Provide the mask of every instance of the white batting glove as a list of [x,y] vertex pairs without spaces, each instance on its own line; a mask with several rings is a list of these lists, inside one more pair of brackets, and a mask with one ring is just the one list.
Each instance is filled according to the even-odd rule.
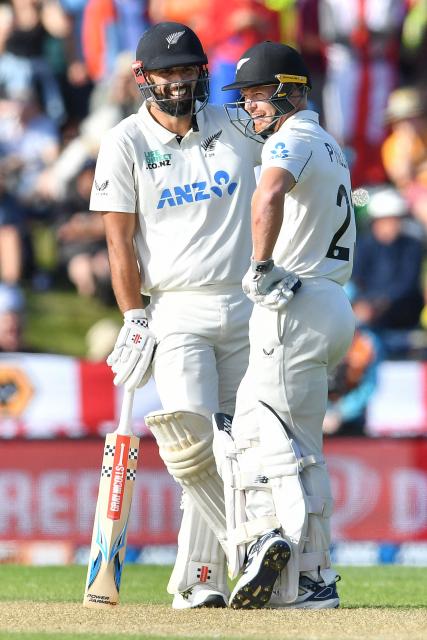
[[242,285],[243,291],[254,303],[272,310],[279,310],[287,305],[301,285],[301,282],[296,274],[281,267],[274,266],[274,260],[258,261],[252,259],[250,268],[243,278]]
[[118,335],[114,349],[107,359],[107,363],[116,375],[113,381],[115,385],[124,385],[129,390],[133,390],[146,384],[151,374],[150,367],[156,342],[154,334],[150,331],[146,314],[144,309],[132,309],[124,313],[124,324]]

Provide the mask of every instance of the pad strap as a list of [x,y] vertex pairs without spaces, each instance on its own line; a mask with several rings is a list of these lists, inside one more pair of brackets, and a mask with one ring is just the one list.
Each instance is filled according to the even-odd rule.
[[250,542],[267,532],[282,527],[276,516],[270,515],[271,516],[266,516],[242,523],[234,530],[233,537],[236,544],[241,544]]
[[306,498],[307,499],[308,511],[309,514],[321,516],[325,518],[329,518],[332,514],[333,510],[333,501],[331,498],[318,496],[307,495]]
[[320,552],[309,552],[300,554],[299,559],[299,572],[317,570],[318,568],[323,569],[328,569],[331,565],[330,551],[325,550]]

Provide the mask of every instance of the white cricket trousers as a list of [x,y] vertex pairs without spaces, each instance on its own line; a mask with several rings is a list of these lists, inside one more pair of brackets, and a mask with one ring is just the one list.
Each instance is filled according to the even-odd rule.
[[[322,427],[327,405],[328,389],[328,371],[335,367],[345,354],[352,340],[355,324],[352,309],[344,290],[339,284],[324,278],[304,279],[301,287],[283,312],[274,312],[256,305],[250,320],[250,357],[248,369],[238,391],[235,418],[233,422],[233,436],[236,442],[249,441],[256,446],[262,424],[257,423],[255,409],[257,401],[262,401],[274,409],[287,426],[290,437],[294,438],[303,457],[310,454],[322,455]],[[305,468],[301,475],[301,480],[308,495],[319,496],[333,503],[326,465],[316,464]],[[313,517],[309,516],[308,537],[304,551],[321,551],[330,547],[329,517]],[[248,520],[276,513],[270,492],[251,490],[246,492],[246,507]]]
[[[186,410],[204,415],[210,420],[214,412],[234,413],[237,388],[247,368],[249,352],[248,326],[252,305],[243,293],[240,284],[232,287],[206,287],[194,292],[170,292],[153,295],[148,310],[151,317],[150,326],[158,341],[153,363],[153,373],[158,393],[164,409],[169,411]],[[192,500],[190,494],[184,494],[182,504],[183,514],[178,541],[178,553],[168,588],[169,593],[186,592],[198,581],[196,568],[203,565],[209,567],[216,578],[212,580],[213,587],[228,597],[227,577],[225,556],[214,532],[210,530]]]
[[234,413],[237,388],[247,368],[249,352],[248,326],[252,305],[243,293],[240,285],[201,288],[197,291],[154,293],[147,311],[150,317],[150,326],[158,341],[153,363],[153,373],[158,393],[164,409],[169,410],[184,409],[203,414],[210,419],[214,412]]

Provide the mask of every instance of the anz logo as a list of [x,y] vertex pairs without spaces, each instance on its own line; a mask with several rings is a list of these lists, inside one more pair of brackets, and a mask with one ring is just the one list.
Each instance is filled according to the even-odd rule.
[[226,171],[220,170],[214,174],[214,184],[210,185],[205,181],[194,182],[190,184],[179,185],[169,188],[163,189],[156,209],[162,209],[166,206],[174,207],[179,206],[185,203],[192,203],[210,199],[214,196],[221,198],[226,194],[232,195],[237,186],[238,182],[230,182],[230,176]]
[[289,152],[286,148],[285,144],[282,142],[278,142],[275,146],[271,151],[271,158],[269,159],[284,159],[288,157],[289,156]]

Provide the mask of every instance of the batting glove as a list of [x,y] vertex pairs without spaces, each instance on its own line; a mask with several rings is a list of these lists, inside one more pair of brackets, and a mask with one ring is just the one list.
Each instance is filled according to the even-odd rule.
[[252,258],[250,268],[243,278],[242,285],[243,291],[254,303],[272,310],[279,310],[287,305],[301,285],[301,282],[296,274],[281,267],[277,267],[272,259],[264,261],[257,261]]
[[146,314],[144,309],[132,309],[124,313],[124,325],[120,331],[113,350],[107,359],[107,363],[115,374],[113,381],[115,385],[124,385],[129,390],[133,390],[146,384],[151,374],[151,363],[156,342],[154,334],[150,331]]

